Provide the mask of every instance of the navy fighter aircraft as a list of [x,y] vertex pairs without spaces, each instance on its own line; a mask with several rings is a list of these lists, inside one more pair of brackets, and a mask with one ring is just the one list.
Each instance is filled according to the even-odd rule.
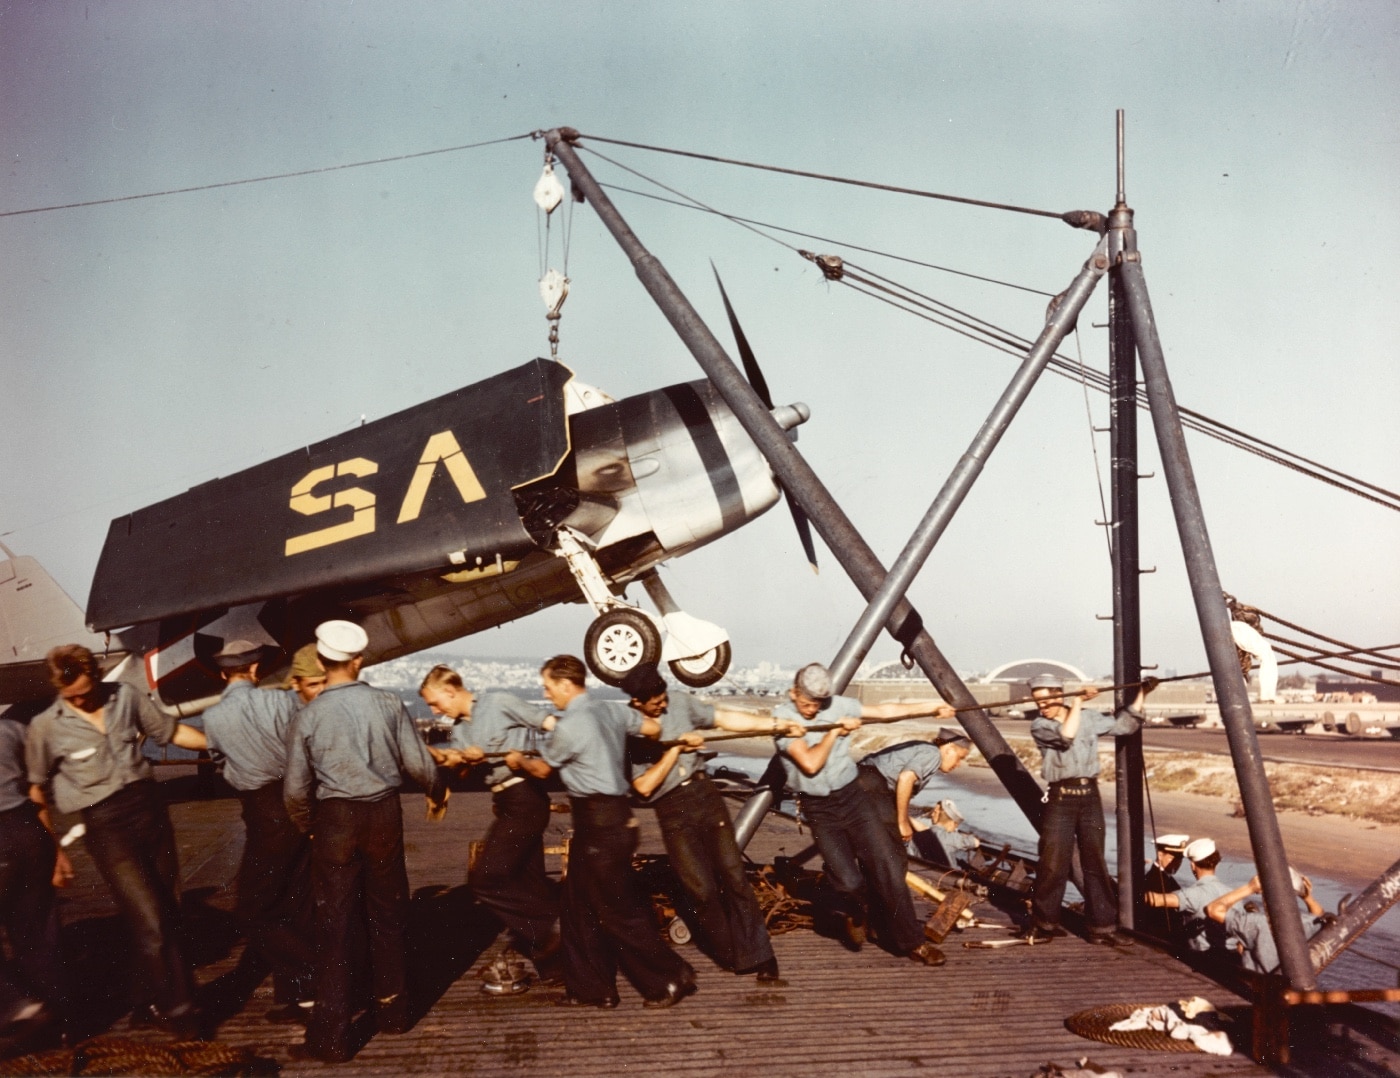
[[[615,401],[552,360],[538,360],[112,520],[95,575],[85,618],[32,557],[0,560],[0,704],[50,694],[43,675],[43,651],[57,642],[85,642],[114,666],[125,657],[144,661],[146,683],[168,705],[188,713],[211,701],[220,688],[210,659],[226,639],[244,639],[278,647],[286,659],[327,617],[353,619],[369,634],[370,665],[498,625],[562,602],[586,602],[595,614],[584,643],[585,658],[598,678],[613,685],[639,661],[665,661],[680,682],[701,688],[722,678],[732,655],[725,630],[681,611],[657,576],[656,567],[740,527],[774,505],[780,492],[767,463],[707,380],[682,383]],[[773,409],[789,431],[809,417],[805,404]],[[640,580],[657,612],[626,601],[626,585]],[[761,375],[751,366],[751,377],[766,399]],[[810,537],[793,507],[811,559]],[[134,661],[121,676],[138,677]]]

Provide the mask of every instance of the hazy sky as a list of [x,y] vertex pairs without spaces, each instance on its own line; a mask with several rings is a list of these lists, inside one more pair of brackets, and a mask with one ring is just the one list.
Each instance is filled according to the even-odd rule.
[[[0,2],[0,212],[179,188],[440,149],[566,124],[588,133],[1059,211],[1112,206],[1115,108],[1127,111],[1127,189],[1168,362],[1181,403],[1390,489],[1400,486],[1398,323],[1400,11],[1393,3],[538,3]],[[524,141],[386,164],[107,205],[0,218],[1,542],[42,561],[82,604],[110,518],[547,353],[534,187],[543,146]],[[1014,360],[825,281],[793,252],[717,218],[618,193],[618,206],[727,343],[709,263],[719,266],[778,399],[813,407],[799,446],[883,558],[896,554],[1012,374]],[[1102,396],[1047,375],[1002,444],[911,594],[951,661],[966,671],[1042,654],[1103,672],[1111,667],[1110,586],[1089,427],[1108,425]],[[1372,646],[1400,641],[1400,515],[1195,435],[1189,439],[1224,586],[1246,601],[1332,635]],[[596,150],[732,213],[1054,293],[1064,289],[1092,248],[1093,236],[1044,219],[840,187],[595,144]],[[813,578],[781,509],[668,569],[670,588],[689,612],[727,625],[739,664],[829,658],[860,611],[859,596],[826,550]],[[587,206],[574,213],[560,354],[584,379],[619,397],[698,376],[698,371]],[[1184,671],[1204,665],[1169,506],[1144,415],[1143,539],[1145,660]],[[792,242],[843,255],[1031,338],[1043,323],[1044,298],[805,240]],[[536,655],[579,647],[589,612],[571,605],[464,642],[477,655]],[[1063,351],[1106,367],[1103,289]],[[605,183],[647,186],[594,156],[589,163]]]

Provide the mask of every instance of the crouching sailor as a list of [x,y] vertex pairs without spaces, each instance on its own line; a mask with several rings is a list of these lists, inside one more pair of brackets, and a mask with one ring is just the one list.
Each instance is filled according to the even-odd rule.
[[831,674],[822,664],[812,663],[799,670],[789,694],[791,703],[775,709],[774,718],[785,725],[790,721],[804,727],[832,724],[832,728],[795,737],[795,728],[775,737],[790,787],[798,792],[801,809],[824,862],[824,873],[845,923],[846,945],[856,950],[865,942],[866,908],[860,897],[865,884],[877,903],[890,938],[882,941],[892,950],[924,965],[942,965],[946,956],[924,938],[906,882],[907,853],[886,825],[882,810],[859,780],[857,765],[850,751],[848,735],[860,727],[862,718],[890,719],[933,715],[939,706],[889,704],[866,707],[854,698],[834,695]]

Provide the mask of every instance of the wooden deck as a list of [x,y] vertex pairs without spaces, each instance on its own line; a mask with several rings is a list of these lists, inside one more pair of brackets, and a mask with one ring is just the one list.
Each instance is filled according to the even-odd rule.
[[[423,1016],[408,1035],[375,1037],[344,1070],[357,1075],[445,1074],[738,1076],[885,1075],[1029,1076],[1049,1060],[1067,1068],[1083,1057],[1130,1075],[1228,1076],[1270,1074],[1239,1051],[1231,1057],[1133,1050],[1081,1039],[1063,1026],[1067,1015],[1092,1006],[1121,1002],[1161,1003],[1199,994],[1248,1022],[1242,1000],[1148,945],[1113,951],[1071,937],[1043,947],[972,950],[960,946],[965,938],[1004,938],[997,929],[954,933],[945,943],[948,965],[929,970],[868,945],[856,955],[808,930],[789,932],[773,941],[789,988],[760,992],[753,980],[720,971],[691,945],[684,949],[699,973],[699,992],[670,1011],[646,1011],[631,988],[620,982],[623,1005],[615,1011],[555,1007],[556,989],[503,997],[483,995],[476,973],[500,951],[495,925],[461,888],[468,842],[483,832],[489,815],[489,794],[464,792],[454,796],[447,820],[434,826],[422,820],[422,796],[404,795],[409,876],[414,893],[414,990]],[[178,800],[193,789],[192,779],[169,779],[195,958],[208,1009],[222,1019],[216,1036],[227,1043],[256,1048],[290,1075],[323,1072],[323,1064],[290,1062],[286,1049],[300,1039],[300,1028],[269,1025],[262,1016],[272,1005],[270,979],[256,986],[240,961],[243,948],[229,912],[243,832],[235,799]],[[88,1031],[123,1035],[121,927],[80,842],[73,849],[80,884],[63,897],[67,943],[83,971],[80,995]],[[1394,1041],[1324,1021],[1295,1040],[1295,1064],[1279,1074],[1366,1075],[1397,1074]],[[770,816],[748,852],[758,860],[796,852],[810,841],[792,822]],[[644,851],[662,849],[651,814],[640,810]],[[1007,914],[981,902],[978,916],[1010,924]],[[558,814],[551,825],[562,838],[570,817]]]

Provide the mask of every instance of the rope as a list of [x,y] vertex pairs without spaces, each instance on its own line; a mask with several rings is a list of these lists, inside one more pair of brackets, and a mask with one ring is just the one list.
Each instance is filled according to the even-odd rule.
[[1391,645],[1378,648],[1364,648],[1330,637],[1289,621],[1273,613],[1254,607],[1261,616],[1294,630],[1346,649],[1352,654],[1372,654],[1381,659],[1394,658],[1388,655],[1380,655],[1381,652],[1400,649],[1400,645]]
[[137,194],[0,212],[0,217],[7,217],[139,200],[312,175],[348,169],[402,161],[454,152],[531,138],[531,133],[432,150],[288,172]]
[[747,168],[890,192],[1038,216],[1064,219],[1061,212],[1051,211],[885,184],[727,158],[695,152],[606,138],[594,135],[581,135],[578,137],[609,144]]

